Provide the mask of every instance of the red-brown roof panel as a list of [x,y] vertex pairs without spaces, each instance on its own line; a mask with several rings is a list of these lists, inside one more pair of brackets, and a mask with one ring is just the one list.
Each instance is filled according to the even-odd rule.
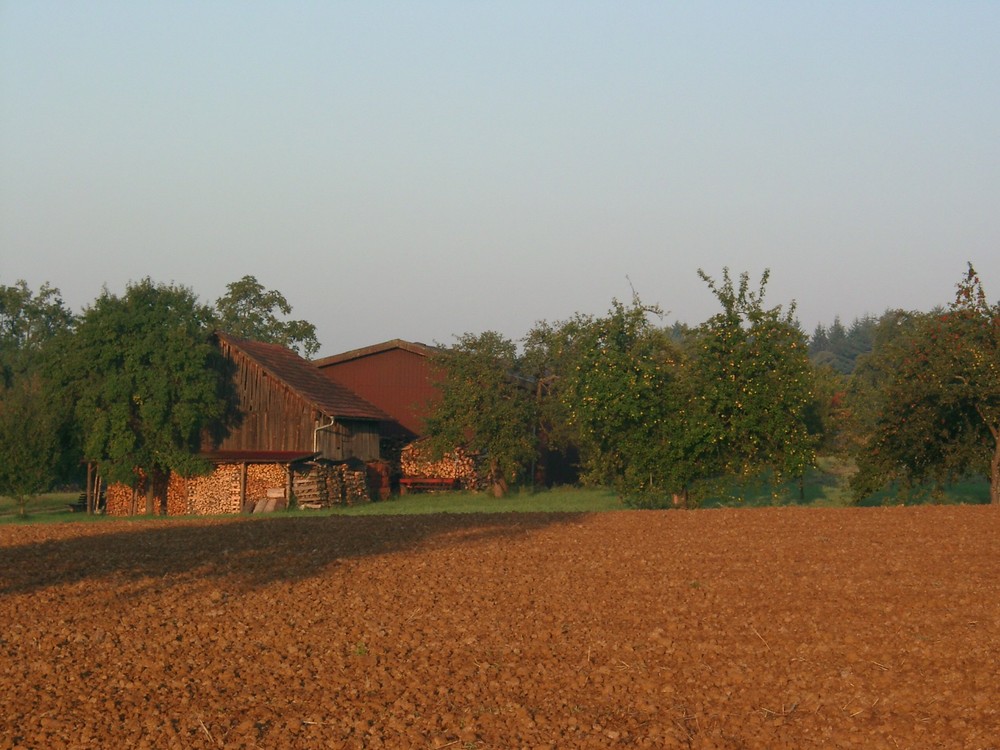
[[317,367],[294,352],[280,345],[241,339],[219,332],[217,336],[255,362],[271,375],[327,416],[378,421],[385,421],[391,419],[385,413],[344,386],[324,376]]

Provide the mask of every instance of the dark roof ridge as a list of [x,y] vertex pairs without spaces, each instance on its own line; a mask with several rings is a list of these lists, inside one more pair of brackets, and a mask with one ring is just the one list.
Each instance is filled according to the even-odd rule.
[[222,331],[216,331],[216,336],[241,352],[273,377],[325,415],[334,418],[348,418],[378,421],[391,421],[391,417],[346,387],[326,377],[315,364],[282,345],[240,338]]
[[313,361],[316,366],[321,368],[329,365],[352,360],[398,348],[423,356],[432,356],[444,350],[418,342],[412,342],[397,338],[383,342],[321,358]]

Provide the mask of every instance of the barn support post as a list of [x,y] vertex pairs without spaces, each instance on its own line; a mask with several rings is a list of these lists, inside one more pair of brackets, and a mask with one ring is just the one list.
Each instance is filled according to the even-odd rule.
[[285,465],[285,509],[290,509],[292,500],[293,472],[293,465],[290,463]]
[[86,496],[86,511],[88,515],[93,513],[95,505],[94,501],[93,482],[93,478],[94,470],[92,462],[87,462]]
[[94,463],[93,503],[93,513],[103,513],[106,509],[102,503],[102,495],[104,488],[104,484],[103,479],[99,472],[98,466]]
[[240,463],[240,475],[239,490],[240,494],[239,499],[241,513],[247,513],[247,482],[248,466],[246,461]]

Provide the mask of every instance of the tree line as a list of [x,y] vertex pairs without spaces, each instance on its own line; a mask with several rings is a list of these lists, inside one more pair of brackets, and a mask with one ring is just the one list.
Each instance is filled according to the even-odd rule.
[[606,315],[537,323],[518,345],[496,332],[462,335],[435,360],[443,375],[441,402],[428,424],[433,444],[440,453],[460,444],[485,456],[491,481],[500,493],[507,484],[529,479],[543,451],[560,451],[577,461],[583,482],[615,486],[631,504],[643,507],[696,504],[732,482],[801,480],[819,452],[852,458],[858,467],[850,486],[858,501],[893,483],[902,491],[928,484],[940,486],[971,474],[989,478],[991,503],[1000,503],[1000,305],[989,303],[971,263],[950,304],[926,312],[891,310],[844,325],[819,326],[808,340],[794,317],[794,303],[786,307],[765,305],[767,272],[753,289],[746,273],[734,280],[726,269],[719,281],[698,271],[722,309],[699,326],[663,325],[661,310],[634,297],[629,305],[614,301]]
[[46,284],[34,293],[23,280],[0,286],[0,494],[14,497],[23,516],[28,500],[59,482],[78,482],[83,464],[94,463],[104,480],[136,485],[138,470],[155,482],[173,470],[187,477],[210,469],[198,455],[204,434],[220,434],[239,417],[225,365],[211,339],[212,332],[221,329],[239,337],[281,344],[310,357],[320,349],[312,323],[286,319],[293,309],[279,292],[265,289],[253,276],[247,276],[227,286],[227,293],[211,305],[202,304],[188,287],[145,280],[129,285],[122,296],[105,291],[77,316],[66,307],[58,290]]
[[[844,325],[818,326],[809,339],[795,320],[795,305],[766,305],[767,272],[753,286],[748,275],[699,276],[719,302],[719,311],[698,326],[664,325],[662,310],[635,297],[628,303],[613,301],[607,313],[537,323],[519,342],[495,332],[462,334],[434,360],[442,375],[439,401],[426,425],[433,445],[442,453],[459,446],[481,454],[490,483],[500,493],[510,484],[534,480],[535,468],[555,453],[579,468],[580,482],[612,486],[636,506],[694,505],[731,482],[800,480],[820,452],[841,454],[857,461],[851,488],[859,499],[895,482],[900,488],[949,482],[972,473],[988,477],[992,503],[1000,500],[1000,303],[989,303],[971,263],[950,303],[927,312],[893,310]],[[211,333],[221,329],[239,337],[282,344],[308,357],[319,351],[314,325],[287,318],[292,308],[284,297],[248,276],[232,284],[212,306],[201,303],[189,288],[144,279],[117,296],[106,290],[77,316],[67,309],[58,290],[46,284],[35,293],[22,281],[0,287],[0,494],[17,497],[22,509],[30,497],[78,476],[83,463],[94,463],[107,480],[135,484],[137,467],[153,479],[172,471],[188,476],[208,470],[197,454],[205,435],[223,431],[240,417]]]

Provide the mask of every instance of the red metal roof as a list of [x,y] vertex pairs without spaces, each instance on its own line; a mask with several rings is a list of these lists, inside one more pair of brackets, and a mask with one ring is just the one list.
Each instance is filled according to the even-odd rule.
[[219,331],[217,336],[250,359],[322,413],[330,417],[382,421],[391,420],[388,415],[344,386],[324,376],[315,365],[292,351],[279,345],[241,339]]
[[435,359],[443,350],[397,339],[322,359],[315,363],[324,376],[358,394],[392,417],[396,423],[384,426],[388,432],[408,439],[425,433],[426,418],[440,399],[440,393],[435,385],[443,376],[434,365]]

